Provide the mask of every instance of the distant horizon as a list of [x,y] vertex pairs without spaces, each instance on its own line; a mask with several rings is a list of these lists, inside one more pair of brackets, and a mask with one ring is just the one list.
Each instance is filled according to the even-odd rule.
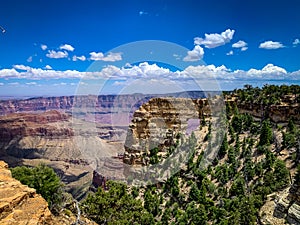
[[74,94],[64,95],[0,95],[0,99],[1,101],[10,100],[24,100],[34,98],[41,98],[62,97],[66,97],[87,96],[117,96],[138,95],[142,95],[146,96],[157,95],[173,95],[188,92],[210,93],[227,92],[225,91],[231,92],[235,90],[236,89],[243,89],[245,85],[250,85],[254,88],[261,88],[265,85],[277,85],[275,86],[288,85],[286,86],[296,85],[300,86],[300,84],[293,83],[287,84],[283,83],[277,84],[270,84],[266,83],[259,86],[256,86],[251,84],[245,83],[242,87],[238,88],[223,90],[189,90],[177,92],[157,93],[120,93],[122,94],[115,93],[111,93],[91,94],[84,94],[78,95]]

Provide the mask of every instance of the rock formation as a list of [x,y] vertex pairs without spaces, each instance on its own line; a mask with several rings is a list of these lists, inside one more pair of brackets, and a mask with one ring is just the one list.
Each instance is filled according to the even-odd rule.
[[129,164],[135,164],[146,165],[149,160],[148,154],[150,150],[156,147],[162,152],[166,151],[168,147],[174,144],[173,142],[176,136],[181,133],[186,134],[190,120],[194,120],[196,124],[195,128],[198,129],[200,124],[200,119],[211,116],[212,112],[207,99],[199,99],[177,98],[152,98],[149,102],[144,104],[134,113],[133,118],[128,130],[125,145],[124,163]]
[[[44,198],[40,195],[36,193],[35,189],[34,189],[22,184],[11,176],[11,173],[6,163],[0,160],[0,225],[21,225],[25,224],[36,225],[66,225],[75,224],[77,218],[73,213],[69,212],[68,215],[62,214],[55,216],[49,211],[48,204]],[[85,224],[95,225],[97,224],[85,218],[81,217],[79,220]]]
[[8,169],[7,164],[0,160],[0,225],[21,224],[51,224],[52,216],[47,203],[39,194],[36,194],[35,189],[30,188],[27,186],[23,185],[18,181],[12,178],[11,173]]
[[54,110],[51,111],[49,111],[42,113],[16,113],[5,116],[0,117],[0,138],[3,140],[10,140],[17,137],[34,136],[52,137],[56,137],[73,136],[74,134],[72,130],[68,128],[61,127],[61,128],[51,125],[57,122],[61,122],[66,121],[71,117],[64,113]]
[[300,224],[300,186],[294,183],[291,187],[285,190],[282,194],[278,195],[278,199],[276,201],[275,208],[273,216],[277,218],[282,218],[287,220],[289,224],[296,224],[294,225]]

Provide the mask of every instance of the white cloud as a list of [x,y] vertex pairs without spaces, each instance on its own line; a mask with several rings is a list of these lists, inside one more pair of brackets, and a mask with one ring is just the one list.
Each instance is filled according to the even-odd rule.
[[205,34],[205,38],[202,38],[198,37],[194,38],[194,44],[197,45],[203,45],[207,48],[213,48],[224,45],[232,40],[235,30],[227,29],[227,30],[223,32],[220,34],[215,33],[213,34]]
[[60,51],[48,50],[48,53],[45,55],[49,58],[53,58],[57,59],[62,58],[67,58],[68,56],[68,52],[64,51]]
[[232,50],[227,53],[225,54],[228,55],[233,55],[234,54]]
[[279,75],[283,75],[287,74],[287,72],[284,68],[276,66],[272,64],[267,64],[266,66],[261,69],[263,70],[251,69],[247,72],[247,74],[252,76],[253,75],[257,76],[270,75],[270,74],[273,75],[277,76]]
[[249,48],[247,47],[243,47],[242,46],[241,51],[245,51]]
[[19,78],[20,76],[19,72],[17,72],[14,68],[12,69],[1,69],[0,72],[0,78],[6,78],[4,79],[15,78]]
[[28,56],[27,62],[32,62],[33,58],[31,55],[29,58]]
[[266,49],[277,49],[285,47],[282,43],[278,42],[270,41],[266,41],[262,43],[260,43],[259,48]]
[[98,61],[102,61],[111,62],[118,61],[122,60],[122,53],[115,53],[109,52],[107,56],[103,56],[105,55],[101,52],[95,53],[97,52],[91,52],[90,55],[90,59],[93,60]]
[[[224,81],[240,81],[255,80],[255,82],[274,80],[291,80],[300,81],[300,70],[290,73],[283,68],[272,64],[268,64],[261,69],[253,68],[246,71],[244,70],[238,70],[232,71],[224,65],[221,66],[209,65],[189,66],[182,71],[173,72],[168,69],[159,66],[155,64],[150,64],[145,62],[138,65],[134,65],[131,67],[118,67],[110,65],[104,68],[100,71],[92,72],[82,72],[74,70],[59,71],[48,69],[34,68],[23,65],[16,65],[11,69],[4,69],[0,70],[0,78],[8,80],[12,78],[17,79],[28,79],[28,82],[32,82],[36,80],[46,79],[85,79],[85,81],[99,79],[110,79],[116,81],[115,86],[138,80],[150,81],[154,84],[160,79],[183,82],[189,80],[198,79],[205,83],[205,80],[210,79],[208,80],[216,79],[220,81],[220,83]],[[94,80],[93,82],[84,82],[88,84],[95,84]],[[62,83],[56,82],[60,85],[64,85],[65,80]],[[69,85],[76,85],[75,83]],[[71,82],[76,82],[72,80]]]
[[14,65],[13,68],[15,69],[28,71],[32,68],[31,67],[23,65]]
[[232,45],[233,48],[241,48],[242,51],[244,51],[248,49],[247,44],[247,43],[241,40],[239,40],[239,41],[233,44]]
[[300,44],[300,41],[297,37],[293,42],[294,47],[295,46],[299,44]]
[[68,44],[63,44],[65,45],[61,45],[60,48],[62,50],[63,50],[72,51],[70,52],[74,51],[75,48],[72,46]]
[[48,70],[52,70],[52,67],[50,65],[46,65],[44,68]]
[[85,61],[86,59],[86,57],[84,55],[80,56],[78,56],[74,55],[72,58],[73,61],[78,61],[76,60]]
[[42,50],[46,50],[48,48],[47,45],[43,44],[40,45],[42,46],[40,46]]
[[201,46],[197,45],[196,45],[193,50],[187,52],[187,57],[186,55],[183,59],[183,61],[197,61],[202,59],[204,55],[204,50]]

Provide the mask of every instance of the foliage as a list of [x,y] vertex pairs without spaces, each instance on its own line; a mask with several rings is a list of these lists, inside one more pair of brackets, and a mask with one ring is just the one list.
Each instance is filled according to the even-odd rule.
[[[108,191],[98,190],[96,194],[88,197],[83,203],[83,211],[93,219],[100,224],[170,224],[174,225],[199,224],[256,224],[260,209],[267,199],[268,195],[286,188],[290,182],[290,172],[286,167],[285,162],[277,158],[279,152],[273,143],[273,134],[282,133],[282,144],[284,148],[294,151],[295,156],[287,159],[292,161],[292,165],[298,165],[300,157],[300,133],[297,123],[291,119],[287,124],[276,124],[267,119],[269,105],[280,104],[281,97],[297,101],[300,90],[300,86],[282,86],[266,85],[261,89],[246,85],[243,90],[235,90],[233,94],[238,97],[238,101],[226,105],[226,114],[227,130],[221,131],[212,129],[212,120],[202,118],[201,126],[208,129],[206,136],[199,140],[199,136],[193,133],[189,138],[182,134],[177,138],[178,144],[180,137],[181,152],[188,153],[184,156],[187,162],[180,170],[167,179],[156,185],[149,185],[138,189],[114,182],[110,183]],[[265,112],[264,119],[259,121],[249,114],[239,112],[238,107],[240,103],[245,104],[258,103]],[[206,168],[201,166],[215,145],[214,136],[219,140],[222,140],[217,157],[211,160],[212,164]],[[154,148],[149,153],[151,164],[159,162],[158,149]],[[300,165],[293,180],[296,184],[300,184]],[[169,149],[169,154],[176,154],[177,149],[175,145],[173,150]],[[289,97],[295,94],[295,98]]]
[[141,201],[133,198],[127,191],[127,186],[123,183],[108,181],[107,184],[109,189],[106,193],[102,188],[98,188],[97,192],[95,194],[91,194],[85,199],[81,205],[81,208],[85,214],[96,222],[100,224],[106,224],[110,225],[117,224],[153,224],[154,220],[152,214],[146,211],[143,206]]
[[63,191],[62,188],[62,184],[59,178],[56,174],[53,169],[43,164],[41,164],[36,167],[31,168],[23,166],[17,167],[11,169],[13,177],[17,179],[23,184],[27,185],[35,189],[37,193],[42,195],[42,197],[49,203],[49,208],[54,210],[54,207],[58,207],[61,204]]
[[270,122],[268,120],[264,120],[262,123],[262,126],[260,134],[259,145],[263,146],[264,145],[270,145],[272,143],[273,133],[272,135],[272,130],[270,126]]

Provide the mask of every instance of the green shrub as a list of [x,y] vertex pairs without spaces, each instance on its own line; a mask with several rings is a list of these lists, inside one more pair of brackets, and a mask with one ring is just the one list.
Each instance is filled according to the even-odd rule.
[[27,185],[32,188],[36,189],[37,193],[42,195],[42,196],[48,203],[51,210],[60,205],[62,201],[63,192],[62,189],[62,184],[59,178],[56,174],[53,169],[43,164],[41,164],[36,167],[31,168],[23,166],[17,167],[11,169],[13,177],[18,180],[23,184]]

